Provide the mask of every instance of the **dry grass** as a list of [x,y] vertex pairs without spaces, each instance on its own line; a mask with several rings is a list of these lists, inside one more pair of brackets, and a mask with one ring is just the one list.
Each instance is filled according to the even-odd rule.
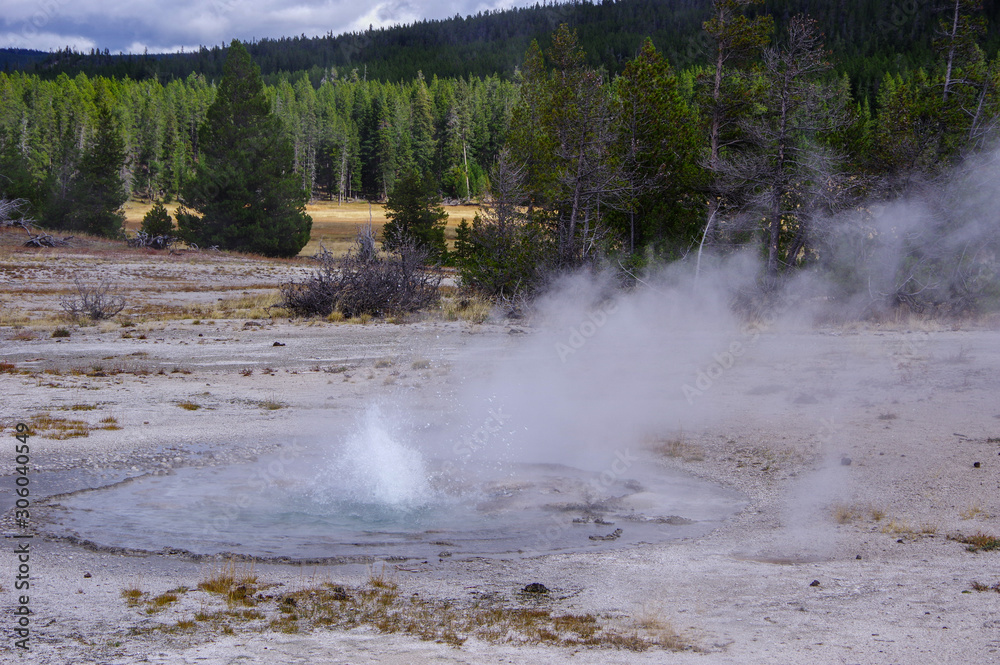
[[170,592],[165,592],[149,600],[147,612],[152,613],[156,611],[159,611],[172,604],[178,601],[179,597],[176,593]]
[[356,588],[330,583],[288,594],[279,600],[279,610],[283,616],[271,622],[271,629],[294,633],[310,625],[350,629],[366,625],[384,633],[399,633],[458,647],[471,637],[495,644],[546,645],[574,648],[589,647],[642,651],[654,648],[683,650],[694,648],[664,621],[645,621],[623,626],[590,614],[560,613],[549,608],[537,606],[515,606],[496,600],[475,602],[463,607],[450,601],[436,600],[401,594],[396,583],[382,573],[371,575],[365,584]]
[[287,404],[276,399],[269,399],[261,400],[255,403],[259,408],[272,411],[279,410],[288,406]]
[[126,587],[121,590],[121,595],[127,602],[128,606],[132,607],[137,606],[146,593],[141,590],[139,583]]
[[208,576],[198,584],[198,589],[223,596],[229,606],[239,605],[253,607],[256,603],[254,595],[261,588],[258,584],[258,577],[254,571],[254,563],[241,563],[230,560],[209,571]]
[[654,443],[654,450],[665,457],[681,459],[686,462],[701,461],[705,460],[705,452],[702,447],[688,442],[685,437],[684,433],[681,432],[675,436]]
[[[505,601],[496,596],[470,601],[441,600],[403,593],[392,569],[384,565],[378,570],[370,568],[367,580],[357,587],[333,583],[311,584],[295,591],[265,595],[262,591],[277,586],[260,582],[251,564],[226,561],[209,570],[198,588],[225,601],[227,609],[211,609],[205,605],[181,628],[186,631],[200,625],[231,635],[239,625],[253,631],[268,630],[291,635],[320,628],[348,630],[362,626],[383,633],[396,633],[460,647],[470,637],[496,644],[556,646],[570,648],[597,648],[642,651],[650,649],[688,650],[696,648],[661,617],[649,615],[637,619],[603,617],[587,613],[564,613],[553,609],[549,597]],[[144,603],[147,615],[171,606],[186,589],[174,589],[151,599],[137,587],[121,592],[132,608]],[[176,632],[178,625],[160,624],[136,630]]]
[[980,532],[978,532],[970,536],[957,536],[953,538],[967,545],[967,550],[971,552],[1000,550],[1000,538]]
[[28,324],[31,319],[26,313],[19,309],[4,306],[0,313],[0,327],[22,327]]
[[[313,219],[310,241],[302,249],[299,256],[312,256],[319,252],[321,244],[336,256],[344,254],[352,246],[359,227],[367,224],[370,219],[374,231],[380,236],[382,228],[388,220],[383,206],[374,204],[369,207],[368,202],[352,202],[340,204],[336,202],[312,202],[306,206],[306,211]],[[447,206],[448,219],[445,231],[449,246],[453,245],[457,226],[463,218],[471,221],[479,209],[478,206]]]
[[33,415],[28,422],[32,435],[58,440],[81,437],[88,437],[93,427],[85,421],[51,416],[48,412]]
[[896,535],[912,535],[915,533],[908,523],[902,520],[891,519],[884,523],[880,529],[882,533]]
[[181,408],[189,411],[193,411],[197,410],[201,408],[201,406],[193,402],[188,401],[178,402],[177,406]]
[[859,513],[853,507],[839,504],[833,507],[833,520],[839,524],[848,524],[860,518]]
[[871,520],[869,521],[878,523],[885,519],[887,514],[885,510],[879,507],[870,505],[855,505],[835,504],[832,509],[832,516],[835,522],[842,524]]
[[975,518],[979,515],[988,516],[985,512],[980,502],[976,501],[960,512],[960,516],[962,520],[970,520]]
[[441,299],[441,316],[448,321],[464,320],[474,324],[481,324],[488,320],[492,314],[493,306],[489,301],[476,297],[460,297],[454,296]]

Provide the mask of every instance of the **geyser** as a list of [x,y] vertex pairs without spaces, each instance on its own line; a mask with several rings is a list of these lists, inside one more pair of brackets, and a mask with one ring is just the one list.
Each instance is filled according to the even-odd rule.
[[168,475],[143,477],[103,489],[83,491],[59,500],[63,510],[53,512],[46,530],[106,546],[150,551],[185,550],[198,555],[232,553],[264,558],[341,561],[362,560],[374,557],[419,558],[447,555],[512,555],[599,549],[703,535],[745,505],[742,495],[676,472],[650,471],[648,461],[628,451],[620,454],[604,468],[582,469],[560,464],[493,463],[487,468],[462,470],[445,459],[426,458],[415,441],[407,441],[378,409],[370,409],[343,443],[330,450],[315,447],[299,448],[295,455],[273,455],[250,464],[180,469]]

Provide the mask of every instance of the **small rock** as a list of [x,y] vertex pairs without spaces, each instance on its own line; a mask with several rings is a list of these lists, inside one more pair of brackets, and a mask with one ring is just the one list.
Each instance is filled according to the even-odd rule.
[[814,580],[808,585],[811,587],[817,587],[821,585],[820,581],[818,580]]
[[544,585],[540,583],[535,582],[527,585],[522,589],[522,593],[541,594],[546,594],[551,591]]
[[840,464],[844,466],[850,466],[852,463],[852,459],[848,457],[845,456],[840,459]]
[[862,558],[863,557],[859,554],[857,555],[856,556],[856,560],[861,560]]
[[979,468],[981,467],[981,463],[977,461],[973,463],[973,467],[975,468]]
[[284,343],[278,342],[277,341],[272,344],[273,347],[284,347],[285,345]]
[[621,528],[617,528],[612,533],[604,536],[593,535],[589,536],[589,539],[595,541],[611,541],[616,540],[622,535],[623,531]]
[[85,578],[91,578],[92,576],[93,575],[89,572],[85,572],[83,576]]

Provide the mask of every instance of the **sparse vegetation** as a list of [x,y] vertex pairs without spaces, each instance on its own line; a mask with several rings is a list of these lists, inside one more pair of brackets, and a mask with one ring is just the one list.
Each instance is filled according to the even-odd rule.
[[979,515],[984,513],[984,511],[981,504],[977,501],[968,506],[968,507],[960,512],[961,519],[965,520],[969,520],[973,519]]
[[[233,634],[241,623],[254,630],[268,629],[280,633],[293,634],[319,628],[350,629],[363,626],[385,633],[399,633],[458,647],[471,637],[498,644],[604,648],[637,651],[659,648],[679,651],[697,648],[661,617],[646,615],[638,619],[613,619],[588,613],[562,613],[534,599],[525,605],[509,603],[492,596],[464,603],[405,594],[389,568],[370,569],[367,581],[356,587],[330,582],[281,593],[264,593],[277,585],[260,582],[252,563],[225,561],[212,568],[197,586],[200,591],[222,599],[227,609],[217,610],[204,606],[189,619],[142,629],[171,632],[194,629],[198,625],[210,626],[223,634]],[[130,607],[144,607],[145,614],[154,614],[176,603],[187,588],[173,589],[152,598],[136,586],[121,591]]]
[[980,592],[992,591],[1000,593],[1000,582],[995,583],[991,586],[977,581],[972,581],[970,586],[973,591]]
[[93,321],[106,319],[116,316],[126,307],[126,300],[108,280],[102,280],[97,286],[89,286],[83,283],[81,279],[78,277],[73,280],[76,287],[76,294],[61,298],[61,306],[68,316],[75,320],[85,316]]
[[1000,538],[980,532],[967,536],[958,536],[954,539],[967,545],[967,550],[971,552],[988,551],[1000,550]]
[[137,606],[145,594],[138,585],[132,585],[121,590],[121,595],[127,602],[128,606],[132,607]]
[[375,245],[374,236],[370,228],[359,233],[354,245],[344,257],[336,258],[324,248],[316,257],[320,268],[302,282],[291,282],[282,286],[282,306],[298,316],[314,316],[329,317],[332,312],[337,311],[347,318],[365,316],[385,316],[415,312],[438,302],[441,276],[435,272],[424,268],[425,253],[410,242],[400,242],[386,255],[381,254]]
[[204,580],[198,584],[198,588],[204,591],[223,596],[229,606],[239,605],[253,607],[256,603],[253,596],[259,589],[258,578],[255,572],[253,563],[241,563],[229,560],[212,569]]
[[87,421],[54,417],[47,413],[40,413],[32,416],[28,423],[32,434],[47,438],[58,440],[80,437],[88,437],[92,428]]
[[476,324],[485,323],[490,317],[494,308],[493,304],[489,301],[479,297],[452,297],[442,301],[442,316],[449,321],[464,320]]
[[701,461],[705,460],[705,453],[703,447],[687,442],[683,431],[676,436],[657,442],[654,447],[659,453],[666,457],[681,459],[686,462]]
[[202,407],[198,404],[190,401],[184,401],[177,404],[180,408],[190,411],[194,411],[199,409]]

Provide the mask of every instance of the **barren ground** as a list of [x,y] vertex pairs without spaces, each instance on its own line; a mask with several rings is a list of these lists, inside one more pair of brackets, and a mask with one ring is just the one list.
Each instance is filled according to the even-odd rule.
[[[17,526],[12,511],[4,512],[0,572],[4,660],[38,663],[432,663],[1000,663],[1000,550],[971,552],[961,540],[977,533],[1000,536],[1000,334],[995,320],[966,325],[919,322],[793,331],[779,340],[808,350],[790,363],[775,352],[771,330],[712,391],[729,407],[699,431],[667,432],[648,445],[657,462],[746,493],[750,507],[704,538],[597,553],[548,555],[518,559],[448,558],[370,566],[257,564],[253,571],[263,595],[259,617],[209,621],[197,617],[234,609],[198,584],[216,575],[219,563],[166,553],[118,553],[39,535],[30,542],[31,653],[14,648]],[[216,255],[127,252],[89,239],[75,249],[22,251],[5,235],[0,244],[0,387],[4,444],[0,449],[0,501],[9,509],[15,485],[14,425],[31,421],[32,501],[40,506],[59,502],[45,497],[105,482],[188,466],[243,461],[280,448],[320,412],[347,427],[367,401],[390,392],[426,406],[429,420],[444,409],[435,396],[452,390],[469,372],[487,374],[535,333],[529,322],[495,320],[478,325],[438,313],[401,323],[295,322],[267,310],[278,284],[307,271],[308,264]],[[558,639],[448,639],[366,624],[353,628],[281,623],[281,596],[334,583],[351,590],[371,584],[372,573],[387,575],[401,596],[468,613],[484,599],[508,611],[533,607],[558,616],[590,616],[610,630],[660,643],[638,651],[614,646],[553,645]],[[112,278],[123,286],[129,307],[114,320],[83,326],[61,320],[59,302],[76,276]],[[529,582],[543,582],[552,592],[538,599],[518,592]],[[870,369],[850,382],[837,378],[851,366]],[[155,607],[151,599],[178,588],[177,599]],[[835,390],[841,407],[833,415],[823,405]],[[137,588],[135,604],[122,594]],[[70,337],[52,337],[62,327]]]

